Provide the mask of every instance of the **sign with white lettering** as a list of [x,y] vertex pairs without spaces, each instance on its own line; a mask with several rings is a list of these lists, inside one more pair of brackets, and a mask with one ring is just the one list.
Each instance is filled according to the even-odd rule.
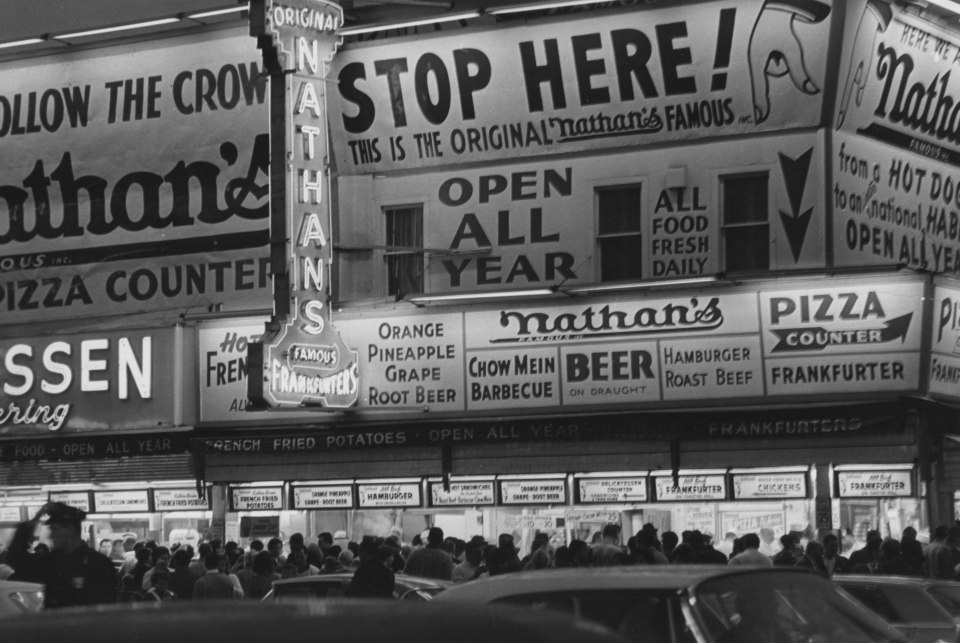
[[91,513],[91,501],[89,492],[85,491],[53,491],[48,493],[48,500],[51,502],[58,502],[63,503],[81,510],[87,513]]
[[101,47],[80,53],[64,46],[53,55],[0,63],[0,140],[4,149],[0,159],[0,275],[0,306],[6,325],[169,310],[181,311],[241,305],[253,308],[268,306],[267,172],[269,156],[263,71],[253,38],[222,30]]
[[567,500],[566,482],[561,479],[542,479],[532,480],[499,480],[500,503],[504,505],[531,504],[566,504]]
[[955,121],[957,86],[955,67],[960,40],[956,30],[923,17],[904,4],[873,0],[855,0],[847,4],[840,68],[834,149],[835,184],[831,186],[834,214],[835,253],[837,265],[900,264],[935,274],[960,272],[960,240],[957,209],[960,202],[960,150]]
[[449,485],[449,491],[445,490],[442,482],[431,481],[429,485],[431,506],[437,507],[444,506],[487,506],[495,504],[495,489],[493,480],[487,481],[465,481],[461,482],[451,481]]
[[909,470],[888,470],[884,471],[843,471],[837,472],[837,485],[838,496],[842,498],[871,497],[913,497],[914,493],[913,484],[913,472]]
[[149,491],[147,490],[103,491],[92,491],[94,503],[94,512],[99,513],[150,512]]
[[230,505],[231,511],[259,511],[263,510],[274,511],[279,511],[283,509],[283,498],[282,487],[230,487]]
[[164,386],[157,385],[160,373],[176,373],[184,355],[168,347],[177,346],[183,327],[43,336],[37,338],[0,340],[0,390],[3,394],[0,410],[0,428],[6,436],[24,436],[75,435],[82,432],[169,427],[181,425],[185,420],[177,414],[175,400],[186,396],[185,380],[167,381]]
[[774,473],[736,474],[732,475],[733,493],[733,498],[737,500],[744,499],[776,499],[807,498],[807,475],[801,471],[794,473]]
[[647,502],[647,479],[643,477],[632,478],[628,477],[597,478],[576,477],[576,502],[583,504],[629,502]]
[[198,494],[196,488],[183,488],[181,489],[153,489],[153,496],[154,510],[158,512],[197,511],[206,511],[211,509],[211,498],[209,489],[202,499]]
[[305,485],[305,486],[292,486],[293,500],[293,509],[301,510],[318,509],[349,509],[354,507],[353,494],[353,489],[351,485]]
[[916,391],[919,386],[921,333],[923,282],[889,280],[873,283],[862,281],[856,284],[818,286],[812,283],[793,290],[773,290],[760,292],[760,308],[768,395],[788,395],[822,393],[858,393],[866,387],[874,391]]
[[733,2],[702,2],[678,6],[639,3],[615,12],[574,13],[542,23],[526,20],[492,29],[458,30],[454,34],[369,44],[346,49],[337,58],[333,72],[338,90],[331,117],[335,151],[345,173],[370,173],[557,153],[566,153],[746,134],[819,124],[832,3],[819,0],[782,6],[755,0]]
[[332,214],[329,181],[324,81],[328,64],[340,42],[337,32],[344,20],[341,7],[325,0],[256,0],[251,7],[251,30],[261,46],[272,86],[283,84],[284,91],[272,90],[270,106],[271,138],[275,158],[285,158],[288,162],[271,164],[270,193],[271,272],[274,294],[274,314],[261,340],[251,343],[248,350],[248,396],[255,404],[273,408],[311,405],[335,410],[355,406],[359,392],[357,352],[347,347],[330,319],[328,270],[332,262]]
[[721,474],[708,474],[706,475],[680,475],[675,485],[673,476],[654,476],[656,502],[711,500],[726,500],[726,477]]
[[365,508],[421,507],[422,501],[421,486],[419,482],[399,482],[395,483],[356,484],[358,496],[358,508]]
[[933,313],[931,317],[932,331],[930,366],[928,390],[931,396],[944,398],[953,401],[960,400],[960,285],[955,281],[941,278],[935,283]]

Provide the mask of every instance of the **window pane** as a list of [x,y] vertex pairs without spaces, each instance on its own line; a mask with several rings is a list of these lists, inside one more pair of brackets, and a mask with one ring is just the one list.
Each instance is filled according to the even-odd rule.
[[639,185],[613,188],[604,188],[597,191],[600,235],[640,231],[641,191]]
[[769,233],[767,225],[760,225],[738,228],[729,228],[725,230],[725,242],[726,266],[728,271],[766,270],[769,268]]
[[762,175],[727,178],[723,179],[723,201],[724,223],[729,224],[756,222],[764,222],[768,221],[767,202],[767,175]]
[[[423,255],[421,249],[423,245],[422,226],[422,206],[408,206],[386,209],[385,213],[386,235],[385,245],[392,248],[411,248],[410,254],[393,254],[386,257],[388,295],[400,295],[413,292],[423,292]],[[402,250],[390,250],[390,252],[402,252]]]
[[601,281],[612,281],[630,279],[637,279],[641,278],[642,254],[640,245],[641,235],[628,235],[630,236],[603,238],[599,240],[599,245],[601,261]]

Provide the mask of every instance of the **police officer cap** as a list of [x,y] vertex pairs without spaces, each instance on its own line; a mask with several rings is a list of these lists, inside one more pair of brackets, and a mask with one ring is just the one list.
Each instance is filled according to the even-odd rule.
[[87,513],[80,509],[61,502],[52,502],[45,505],[44,512],[47,517],[45,524],[57,523],[58,524],[81,524]]

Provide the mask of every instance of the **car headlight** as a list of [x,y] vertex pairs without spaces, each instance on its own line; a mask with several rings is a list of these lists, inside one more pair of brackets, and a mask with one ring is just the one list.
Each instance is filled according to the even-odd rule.
[[14,592],[9,595],[12,602],[19,605],[25,612],[38,612],[43,608],[44,600],[44,593],[42,590],[30,591],[23,590]]

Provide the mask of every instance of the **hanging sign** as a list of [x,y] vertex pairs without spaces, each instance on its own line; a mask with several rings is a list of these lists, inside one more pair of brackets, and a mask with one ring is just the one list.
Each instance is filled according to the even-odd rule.
[[251,8],[251,32],[257,36],[270,77],[271,89],[270,245],[275,311],[262,339],[249,346],[249,398],[258,406],[272,408],[317,406],[335,409],[355,406],[359,390],[357,352],[348,348],[330,320],[328,274],[332,259],[330,240],[332,217],[329,184],[324,77],[340,40],[337,33],[344,20],[341,7],[323,0],[290,0],[283,3],[259,0]]
[[803,498],[807,497],[807,478],[804,472],[794,472],[790,473],[733,474],[733,499],[774,499]]
[[205,511],[211,509],[209,491],[203,498],[199,497],[196,488],[185,488],[181,489],[153,489],[154,510],[159,512],[164,511],[168,512],[175,511],[189,511],[198,510]]
[[59,502],[81,510],[87,513],[91,513],[91,504],[89,492],[85,491],[79,492],[50,492],[47,499],[51,502]]
[[422,503],[420,482],[392,482],[390,483],[383,483],[361,484],[357,485],[358,497],[358,504],[360,508],[420,507]]
[[495,492],[493,479],[488,481],[474,481],[450,482],[449,490],[445,490],[443,484],[439,482],[430,482],[430,498],[431,506],[487,506],[495,504]]
[[231,502],[231,511],[242,511],[265,510],[279,511],[283,509],[283,498],[282,487],[247,487],[231,488],[230,498]]
[[676,485],[672,476],[661,476],[655,477],[656,501],[724,500],[726,496],[726,486],[724,474],[710,474],[708,475],[682,475],[678,477]]
[[863,497],[913,497],[913,474],[911,470],[887,470],[885,471],[843,471],[837,473],[838,493],[840,498]]
[[146,512],[150,511],[149,495],[148,490],[93,491],[95,513],[103,513]]
[[499,481],[501,503],[505,505],[530,504],[565,504],[567,500],[565,480],[561,479],[544,479],[540,480],[503,480]]
[[292,490],[293,496],[293,509],[349,509],[354,507],[352,488],[351,484],[341,485],[294,486]]
[[582,504],[624,502],[645,502],[647,498],[647,482],[645,477],[613,477],[609,478],[576,478],[577,502]]

